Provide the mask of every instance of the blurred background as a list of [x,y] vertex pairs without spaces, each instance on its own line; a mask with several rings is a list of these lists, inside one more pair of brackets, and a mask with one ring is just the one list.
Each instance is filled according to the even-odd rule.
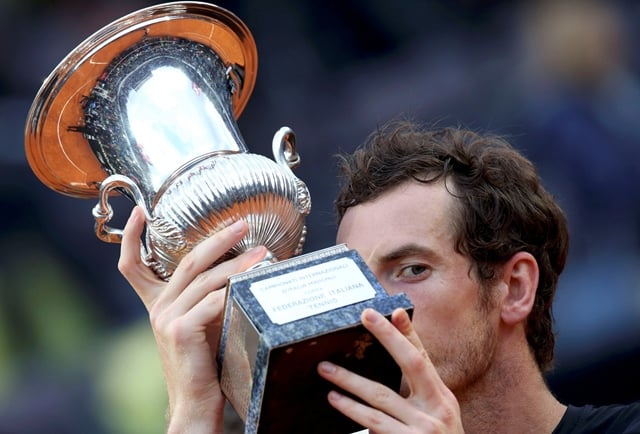
[[[555,313],[558,338],[556,368],[547,379],[553,390],[564,402],[599,404],[640,400],[640,167],[640,2],[632,1],[399,0],[391,2],[380,0],[242,0],[217,2],[239,16],[251,29],[259,51],[258,84],[238,125],[251,151],[271,157],[271,138],[280,125],[294,128],[303,164],[295,172],[310,188],[313,204],[306,252],[333,245],[335,224],[332,202],[336,187],[335,152],[352,150],[378,125],[392,118],[407,116],[438,125],[460,125],[505,136],[537,164],[548,188],[555,194],[568,214],[572,235],[571,259],[559,285]],[[27,112],[41,84],[62,58],[90,34],[127,13],[159,2],[136,0],[0,0],[0,221],[0,433],[163,433],[166,399],[157,355],[144,308],[116,269],[119,246],[102,243],[93,235],[92,201],[66,197],[48,189],[33,176],[24,156],[24,128]],[[126,218],[132,205],[118,201],[115,226]]]

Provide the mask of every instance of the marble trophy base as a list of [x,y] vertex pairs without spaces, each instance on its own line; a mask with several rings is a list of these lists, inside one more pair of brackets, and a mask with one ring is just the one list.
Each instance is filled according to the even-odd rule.
[[343,434],[355,432],[363,428],[332,408],[327,401],[327,394],[334,386],[317,375],[317,364],[323,360],[329,360],[396,390],[400,387],[401,372],[391,357],[378,341],[361,325],[360,316],[365,307],[372,307],[388,317],[397,307],[412,312],[412,305],[405,294],[391,296],[386,293],[357,252],[340,245],[232,276],[229,280],[221,343],[218,353],[222,390],[245,424],[245,433],[327,433]]

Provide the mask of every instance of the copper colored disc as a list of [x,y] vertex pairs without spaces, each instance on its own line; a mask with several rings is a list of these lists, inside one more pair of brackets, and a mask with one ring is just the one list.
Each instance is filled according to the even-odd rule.
[[83,123],[84,116],[82,102],[95,86],[98,79],[113,59],[143,38],[150,36],[172,36],[192,40],[206,45],[216,52],[226,65],[238,67],[244,71],[241,87],[232,96],[234,117],[238,118],[246,105],[255,85],[257,70],[257,51],[253,37],[245,24],[229,11],[209,3],[195,2],[173,2],[149,7],[120,18],[93,34],[65,57],[44,82],[35,98],[28,115],[25,131],[25,148],[28,161],[35,175],[46,185],[59,193],[80,198],[97,197],[100,184],[107,176],[84,136],[73,128]]

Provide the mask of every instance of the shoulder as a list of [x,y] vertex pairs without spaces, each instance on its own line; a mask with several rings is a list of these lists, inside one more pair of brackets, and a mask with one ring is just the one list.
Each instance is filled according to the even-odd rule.
[[640,433],[640,401],[634,403],[623,405],[591,406],[589,405],[580,407],[572,406],[568,407],[561,421],[552,434],[585,433],[613,433],[618,434],[629,433]]

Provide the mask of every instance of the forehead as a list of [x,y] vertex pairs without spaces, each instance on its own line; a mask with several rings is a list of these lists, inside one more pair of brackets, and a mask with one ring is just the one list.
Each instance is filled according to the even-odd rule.
[[365,257],[381,251],[389,251],[397,246],[421,243],[426,243],[425,247],[445,252],[453,250],[453,233],[455,214],[454,198],[447,190],[443,182],[425,183],[411,181],[394,188],[372,201],[357,205],[347,210],[339,226],[337,238],[337,243],[346,243],[350,248],[358,250]]

